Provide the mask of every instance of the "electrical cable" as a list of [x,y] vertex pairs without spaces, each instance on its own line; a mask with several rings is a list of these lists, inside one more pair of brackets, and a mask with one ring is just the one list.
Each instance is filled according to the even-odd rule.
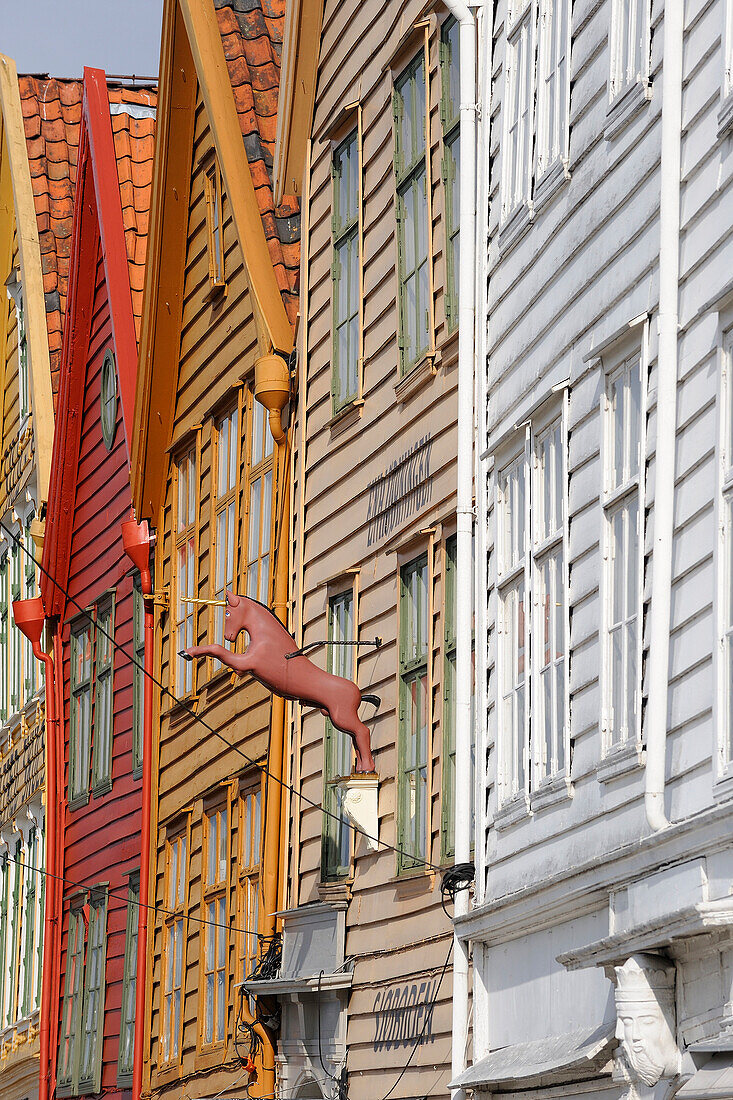
[[329,810],[269,771],[266,765],[255,760],[206,722],[185,699],[180,699],[167,687],[152,674],[147,671],[142,663],[111,635],[100,626],[88,608],[83,607],[51,574],[35,557],[19,538],[0,519],[0,528],[27,556],[36,566],[66,598],[73,605],[93,622],[97,631],[110,642],[113,649],[120,651],[133,665],[179,707],[211,734],[217,737],[226,745],[237,753],[249,764],[257,768],[269,778],[296,797],[325,816],[346,826],[385,849],[409,857],[413,863],[432,871],[442,871],[441,867],[410,852],[381,841]]

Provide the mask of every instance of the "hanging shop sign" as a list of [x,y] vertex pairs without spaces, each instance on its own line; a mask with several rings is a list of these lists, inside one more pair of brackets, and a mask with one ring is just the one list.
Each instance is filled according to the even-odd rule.
[[367,530],[367,545],[372,545],[388,535],[410,517],[426,506],[432,496],[432,477],[430,467],[432,444],[431,433],[427,433],[387,467],[385,471],[368,485]]
[[396,986],[386,990],[381,990],[376,994],[372,1010],[375,1022],[373,1050],[377,1052],[404,1047],[414,1047],[416,1043],[423,1044],[434,1041],[433,1026],[433,1015],[440,977]]

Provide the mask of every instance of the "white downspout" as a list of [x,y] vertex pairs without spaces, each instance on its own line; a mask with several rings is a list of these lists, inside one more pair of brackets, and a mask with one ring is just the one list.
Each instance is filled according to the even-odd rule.
[[664,10],[661,135],[661,148],[657,419],[655,477],[653,567],[651,601],[651,629],[649,663],[649,692],[646,749],[645,806],[648,824],[656,831],[669,826],[664,807],[668,697],[676,442],[676,403],[678,352],[678,301],[683,38],[684,34],[684,5],[676,0],[666,0]]
[[[446,5],[459,25],[460,69],[460,147],[459,234],[460,238],[457,448],[456,644],[455,845],[455,863],[470,861],[470,791],[471,693],[472,572],[474,393],[475,260],[476,186],[476,25],[474,16],[463,0],[446,0]],[[452,1044],[452,1079],[465,1068],[468,1026],[468,945],[454,934]],[[456,917],[468,912],[468,893],[462,890],[456,896],[454,912]],[[463,1090],[456,1090],[454,1097],[463,1098]]]

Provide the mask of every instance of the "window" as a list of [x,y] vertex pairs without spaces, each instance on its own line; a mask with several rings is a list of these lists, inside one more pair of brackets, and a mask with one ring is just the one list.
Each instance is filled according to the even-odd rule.
[[185,661],[179,653],[194,644],[195,605],[183,599],[194,599],[196,592],[196,466],[196,453],[193,448],[179,459],[176,466],[176,549],[175,553],[176,609],[175,647],[176,653],[176,689],[180,695],[189,695],[194,689],[194,662]]
[[94,718],[94,733],[92,779],[92,789],[95,794],[103,794],[112,788],[113,698],[114,604],[113,597],[108,597],[97,608],[95,628],[96,656],[96,684]]
[[[350,736],[335,728],[328,717],[325,721],[324,752],[324,810],[340,819],[324,815],[322,823],[322,879],[328,880],[348,875],[350,869],[352,832],[344,820],[342,809],[343,793],[334,781],[341,777],[350,775],[352,770],[352,745]],[[355,639],[353,589],[349,590],[329,598],[327,669],[330,673],[350,679],[354,678],[354,647],[337,643]]]
[[107,451],[111,451],[113,446],[116,432],[117,410],[117,381],[115,359],[111,349],[107,349],[104,356],[101,375],[101,425],[103,438]]
[[569,144],[570,57],[570,0],[540,0],[539,19],[537,108],[538,116],[537,151],[537,177],[541,177],[551,166],[560,160],[567,164]]
[[426,149],[427,107],[424,58],[422,52],[396,81],[393,101],[396,141],[395,157],[397,242],[398,248],[398,340],[401,374],[406,374],[428,351],[432,335],[428,244],[429,206],[428,160]]
[[428,661],[429,657],[428,558],[424,555],[401,569],[399,672],[400,676],[399,695],[398,846],[398,872],[422,867],[427,855],[428,832],[427,782],[428,756]]
[[244,981],[251,972],[257,959],[258,947],[260,879],[261,837],[261,785],[244,790],[239,796],[239,813],[238,896],[237,911],[239,980]]
[[25,904],[25,915],[23,931],[23,953],[22,992],[20,1016],[28,1016],[37,1004],[37,949],[40,936],[40,914],[38,910],[38,884],[42,877],[40,870],[40,846],[38,840],[38,833],[35,827],[30,828],[24,861],[27,865]]
[[606,487],[604,495],[605,619],[605,673],[604,712],[602,718],[605,751],[640,741],[641,639],[640,620],[642,559],[641,514],[641,448],[642,426],[641,395],[641,363],[638,351],[618,367],[607,379],[604,437]]
[[8,660],[9,638],[8,628],[9,610],[9,597],[8,556],[6,552],[0,559],[0,721],[4,724],[8,717],[8,706],[9,702],[8,691]]
[[497,479],[498,665],[499,786],[500,802],[525,801],[530,794],[566,789],[569,771],[569,726],[568,715],[566,561],[565,542],[567,498],[565,411],[557,413],[557,405],[526,426],[523,448],[501,468]]
[[[239,499],[239,468],[240,456],[239,409],[234,408],[223,415],[216,423],[216,481],[214,543],[212,552],[214,560],[212,571],[214,582],[213,599],[224,600],[227,591],[234,592],[235,586]],[[225,607],[213,607],[213,642],[228,645],[224,640]],[[214,670],[222,667],[220,662],[214,661]]]
[[204,949],[201,959],[202,1016],[200,1020],[202,1044],[206,1046],[224,1044],[226,1040],[227,1010],[228,911],[229,877],[229,813],[227,803],[205,811],[203,823],[203,899],[204,917],[207,922],[203,927]]
[[123,1087],[129,1087],[132,1081],[134,1050],[137,955],[140,889],[139,884],[139,871],[130,876],[128,889],[127,916],[122,1001],[121,1010],[117,1082]]
[[182,1018],[185,912],[187,901],[187,835],[180,835],[166,841],[165,908],[163,928],[162,983],[162,1017],[160,1033],[162,1064],[177,1062],[180,1055]]
[[512,10],[507,22],[504,142],[504,158],[502,189],[502,214],[505,219],[516,209],[529,201],[531,188],[535,43],[534,38],[534,0],[524,0],[512,5]]
[[[9,652],[10,660],[10,711],[12,715],[19,712],[22,706],[22,669],[23,637],[11,613],[9,630],[10,638]],[[9,586],[10,590],[10,602],[21,599],[21,564],[20,560],[21,550],[20,542],[13,539],[10,552]]]
[[[454,804],[456,791],[455,772],[456,746],[456,702],[455,697],[456,675],[456,572],[457,535],[452,535],[445,542],[444,649],[443,719],[442,856],[446,858],[455,854],[455,815]],[[472,699],[471,722],[471,787],[470,791],[471,809],[471,833],[472,837],[475,808],[474,776],[475,772],[475,639],[472,631]]]
[[451,17],[444,22],[441,32],[440,51],[442,86],[441,113],[444,152],[442,168],[445,196],[446,277],[445,292],[445,307],[447,326],[450,331],[458,324],[459,287],[458,282],[459,260],[460,196],[459,182],[460,164],[460,73],[459,24]]
[[136,663],[133,667],[133,731],[132,754],[132,774],[137,779],[142,775],[145,677],[144,670],[145,648],[145,603],[141,587],[140,577],[136,574],[133,586],[133,652]]
[[333,325],[332,400],[334,413],[357,398],[360,394],[358,377],[360,346],[360,260],[359,209],[361,190],[358,131],[354,130],[335,150],[332,163],[333,197],[332,239],[333,249],[332,277]]
[[225,284],[224,253],[222,212],[221,180],[218,162],[214,159],[205,171],[205,194],[207,217],[209,272],[210,289],[214,290],[223,288]]
[[0,1028],[4,1028],[7,1022],[6,1009],[5,1010],[8,982],[7,975],[8,945],[8,914],[10,895],[10,883],[11,869],[8,855],[4,854],[0,860],[0,1002]]
[[90,764],[92,675],[92,623],[87,617],[73,625],[71,632],[71,721],[69,773],[70,806],[84,804],[88,799],[89,768]]
[[273,468],[273,440],[268,428],[264,407],[256,400],[251,401],[248,495],[248,539],[246,592],[249,597],[268,604],[270,595],[270,571],[272,528]]
[[107,925],[107,889],[103,888],[90,893],[87,955],[86,959],[79,1073],[79,1092],[99,1093],[101,1088],[102,1046],[104,1030],[106,951]]
[[23,903],[24,894],[25,864],[22,839],[19,837],[15,843],[12,903],[12,920],[10,936],[10,984],[8,1000],[8,1023],[12,1023],[20,1014],[20,1000],[22,995],[21,978],[21,970],[23,954],[24,918],[25,917]]
[[610,97],[612,101],[635,83],[647,83],[649,74],[650,24],[649,0],[613,0],[611,23],[611,58]]
[[[24,579],[24,586],[23,599],[29,599],[36,596],[36,569],[31,531],[31,523],[32,517],[29,517],[25,528]],[[37,665],[30,641],[23,636],[23,658],[25,699],[26,703],[32,699],[35,694],[37,686]]]
[[58,1092],[62,1095],[70,1095],[75,1089],[75,1085],[78,1080],[78,1066],[81,1032],[82,994],[84,979],[84,921],[82,909],[83,899],[79,898],[72,907],[69,916],[69,929],[67,941],[64,996],[62,1008],[57,1070],[58,1080]]

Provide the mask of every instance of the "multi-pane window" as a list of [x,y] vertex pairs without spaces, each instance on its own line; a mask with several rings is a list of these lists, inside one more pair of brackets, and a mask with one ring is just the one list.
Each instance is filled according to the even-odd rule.
[[41,878],[39,861],[40,849],[37,829],[33,826],[29,832],[26,863],[27,864],[25,900],[25,918],[23,924],[23,956],[22,991],[20,1015],[27,1016],[36,1005],[37,976],[36,972],[37,950],[37,943],[39,935],[39,915],[37,907],[39,880]]
[[8,949],[8,914],[10,899],[10,885],[11,867],[7,852],[0,860],[0,1028],[6,1027],[6,1013],[5,1009],[8,981],[7,973]]
[[333,193],[332,240],[333,250],[332,275],[333,325],[332,396],[334,412],[358,398],[360,268],[359,209],[361,191],[358,132],[354,130],[335,150],[332,163]]
[[93,628],[90,620],[86,617],[71,628],[71,723],[69,773],[69,801],[73,804],[88,799],[92,706]]
[[85,926],[81,900],[70,909],[65,968],[65,983],[58,1054],[58,1091],[60,1095],[71,1095],[78,1081],[81,1038],[81,1020],[84,973]]
[[204,840],[203,863],[203,906],[206,923],[203,928],[204,948],[202,959],[202,992],[203,1014],[200,1022],[202,1043],[207,1046],[224,1043],[226,1038],[227,992],[229,850],[228,806],[226,803],[205,811],[203,824]]
[[426,87],[424,58],[422,52],[408,67],[396,81],[393,102],[396,142],[394,161],[397,187],[396,204],[398,259],[398,340],[400,360],[400,371],[403,375],[420,360],[429,347],[431,335],[431,315],[428,243],[428,177],[426,149]]
[[132,752],[132,770],[134,778],[138,778],[142,775],[145,675],[144,671],[145,651],[145,603],[141,587],[140,576],[136,575],[133,587],[133,653],[135,660],[133,667],[133,729]]
[[105,446],[108,451],[112,450],[116,433],[118,399],[117,398],[117,376],[115,358],[112,349],[108,348],[104,356],[101,373],[100,392],[101,428]]
[[540,0],[538,31],[537,116],[537,172],[538,178],[559,159],[567,160],[569,135],[570,25],[570,10],[571,0]]
[[196,550],[196,454],[193,447],[178,460],[176,467],[176,511],[175,534],[176,618],[175,642],[176,656],[176,688],[179,695],[186,695],[192,692],[194,687],[194,662],[190,662],[181,657],[180,652],[194,645],[195,604],[183,602],[185,598],[195,598]]
[[724,733],[720,749],[722,767],[729,766],[733,760],[733,640],[733,330],[725,335],[722,394],[724,398],[721,420],[723,426],[721,470],[722,506],[723,562],[721,573],[723,598],[720,602],[722,666],[722,673],[719,677],[725,709],[725,717],[722,726]]
[[642,427],[641,394],[641,363],[638,352],[618,367],[608,378],[604,424],[604,444],[606,485],[604,497],[606,584],[605,615],[605,681],[603,725],[605,750],[640,740],[640,653],[641,641],[640,618],[641,592],[641,449]]
[[243,982],[250,973],[257,959],[258,947],[257,933],[259,928],[260,906],[261,806],[261,787],[258,785],[243,792],[239,799],[239,841],[237,895],[237,943],[239,980]]
[[[24,539],[25,552],[24,557],[24,584],[23,599],[30,599],[36,596],[36,569],[31,532],[31,518],[29,518],[26,525]],[[33,698],[37,686],[37,663],[33,653],[30,640],[24,637],[23,644],[24,687],[26,703]]]
[[160,1032],[161,1054],[161,1064],[176,1062],[180,1055],[183,996],[183,967],[187,893],[187,837],[183,834],[166,840],[165,907],[163,927],[162,984],[162,1016]]
[[508,17],[506,49],[506,75],[504,101],[504,142],[502,192],[502,214],[505,219],[518,207],[529,200],[532,174],[532,155],[535,45],[534,40],[534,0],[524,0],[513,5]]
[[[351,830],[344,819],[342,810],[343,792],[336,784],[338,778],[350,775],[352,768],[352,745],[350,736],[335,728],[328,717],[325,721],[324,756],[324,808],[330,816],[324,815],[322,825],[322,879],[327,880],[347,875],[350,869],[351,849]],[[353,590],[349,590],[329,598],[329,607],[327,666],[330,673],[349,679],[354,679],[354,646],[338,644],[355,638]]]
[[9,593],[8,556],[6,552],[0,559],[0,722],[4,723],[8,716],[9,697],[8,688],[9,605]]
[[459,24],[451,17],[445,21],[441,30],[440,50],[442,86],[441,113],[444,151],[442,169],[445,192],[445,219],[446,261],[445,305],[446,319],[449,330],[454,329],[458,321],[459,287],[458,283],[459,261],[460,197],[459,179],[460,167],[460,73]]
[[646,82],[649,74],[649,56],[650,10],[649,0],[613,0],[611,19],[611,55],[610,96],[612,100],[637,82]]
[[[22,705],[22,671],[23,637],[11,613],[9,626],[10,686],[10,714],[18,713]],[[9,574],[10,599],[11,603],[21,598],[21,547],[18,540],[13,539],[10,551]]]
[[249,453],[248,538],[247,561],[247,596],[268,604],[270,594],[273,478],[273,440],[268,427],[264,407],[255,399],[252,403]]
[[565,518],[567,503],[564,414],[526,426],[523,450],[498,472],[497,489],[498,646],[500,802],[507,802],[517,796],[525,797],[555,777],[567,776],[569,747],[567,691],[567,608],[565,574]]
[[212,290],[223,287],[225,283],[224,252],[222,210],[221,181],[218,163],[214,159],[205,171],[205,196],[207,216],[207,230],[210,286]]
[[428,557],[424,555],[401,568],[400,576],[399,718],[398,811],[398,871],[422,867],[427,856],[428,831],[427,782],[429,730],[428,725],[429,704],[428,695],[429,626],[428,603]]
[[108,597],[97,608],[95,631],[96,659],[92,778],[92,788],[95,794],[101,794],[111,789],[112,783],[113,703],[114,600]]
[[[234,591],[238,521],[239,449],[239,411],[236,407],[226,413],[216,423],[216,476],[214,564],[213,568],[214,586],[213,599],[224,600],[227,591]],[[224,638],[225,607],[216,605],[213,609],[214,639],[216,643],[227,645]],[[222,666],[217,660],[213,665],[217,669]]]
[[87,952],[86,958],[79,1072],[79,1092],[99,1093],[101,1086],[102,1048],[104,1028],[107,921],[107,888],[93,891],[90,898]]
[[139,918],[139,871],[130,876],[128,890],[127,915],[124,968],[117,1078],[120,1085],[129,1087],[132,1079],[134,1050],[137,960],[137,949]]
[[25,918],[23,903],[24,883],[26,873],[22,839],[18,837],[14,847],[14,868],[12,902],[12,920],[10,936],[10,983],[8,1001],[8,1023],[14,1021],[20,1013],[21,984],[20,980],[23,952],[23,941]]

